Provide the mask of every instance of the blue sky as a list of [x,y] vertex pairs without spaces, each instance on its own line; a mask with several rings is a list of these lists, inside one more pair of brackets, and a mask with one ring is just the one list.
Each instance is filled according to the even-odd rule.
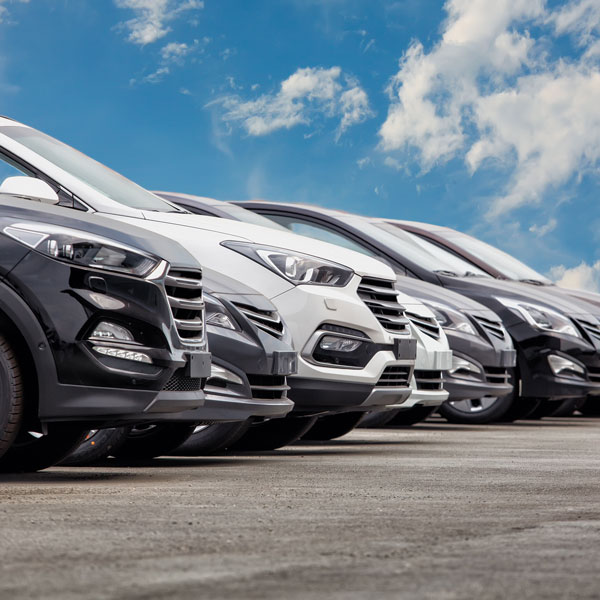
[[4,113],[55,135],[149,188],[169,189],[226,199],[262,198],[312,202],[359,212],[440,223],[471,232],[515,254],[539,270],[574,284],[598,287],[600,280],[600,219],[598,165],[600,158],[600,6],[598,1],[488,0],[251,0],[0,0],[0,90]]

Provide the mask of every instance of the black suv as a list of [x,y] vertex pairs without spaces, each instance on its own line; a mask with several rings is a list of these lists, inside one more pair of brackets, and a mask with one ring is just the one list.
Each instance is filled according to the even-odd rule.
[[203,385],[210,374],[210,359],[205,336],[201,270],[196,260],[176,242],[111,220],[3,195],[0,200],[0,383],[2,387],[0,425],[0,470],[35,470],[55,463],[77,444],[86,430],[128,423],[169,420],[181,412],[196,409],[204,403]]

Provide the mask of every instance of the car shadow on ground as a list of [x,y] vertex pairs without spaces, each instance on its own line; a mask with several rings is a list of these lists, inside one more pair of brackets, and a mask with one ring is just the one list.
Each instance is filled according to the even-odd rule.
[[20,485],[29,483],[53,485],[59,483],[88,483],[131,479],[136,478],[134,474],[114,472],[98,472],[85,467],[55,467],[51,470],[47,470],[30,473],[0,473],[0,484],[5,485],[16,484]]

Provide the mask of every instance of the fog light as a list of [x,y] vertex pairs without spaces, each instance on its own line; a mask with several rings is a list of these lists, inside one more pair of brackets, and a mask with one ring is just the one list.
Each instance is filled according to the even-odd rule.
[[211,372],[210,377],[206,384],[210,385],[212,379],[223,380],[235,384],[242,385],[244,384],[243,380],[236,374],[228,370],[213,363],[211,366]]
[[219,312],[208,314],[206,318],[206,323],[219,327],[235,330],[236,328],[231,318],[227,315]]
[[554,375],[558,376],[571,374],[578,375],[585,378],[586,372],[584,367],[566,358],[556,355],[548,355],[548,362]]
[[89,339],[94,340],[94,339],[128,341],[130,342],[134,340],[133,334],[129,330],[122,326],[109,322],[103,321],[96,326]]
[[452,360],[452,366],[449,370],[449,374],[459,377],[461,373],[467,375],[473,373],[481,374],[482,372],[481,368],[474,363],[466,359],[453,355]]
[[330,336],[324,336],[320,341],[319,346],[322,350],[342,352],[352,352],[362,345],[361,341],[345,338],[341,338]]
[[152,364],[152,359],[147,354],[139,352],[110,347],[100,346],[94,346],[93,350],[100,354],[117,358],[150,364]]

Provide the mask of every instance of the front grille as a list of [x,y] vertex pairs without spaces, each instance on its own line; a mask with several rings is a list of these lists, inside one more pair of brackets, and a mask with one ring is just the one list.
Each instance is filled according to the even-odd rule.
[[424,333],[435,339],[440,339],[441,334],[440,331],[440,326],[435,318],[426,317],[407,311],[406,315],[413,325]]
[[259,399],[283,399],[287,397],[288,388],[285,376],[273,375],[247,374],[252,392],[252,397]]
[[596,383],[600,382],[600,368],[596,367],[592,367],[588,366],[587,368],[589,380]]
[[202,379],[200,378],[189,377],[184,374],[184,368],[180,368],[174,373],[164,386],[163,391],[180,392],[194,392],[202,389]]
[[379,380],[376,385],[376,387],[408,387],[409,385],[411,374],[411,367],[401,366],[387,366],[384,370]]
[[261,310],[249,305],[237,302],[233,302],[240,312],[244,314],[255,326],[279,339],[282,338],[284,331],[283,323],[277,311],[271,311]]
[[192,344],[197,344],[202,341],[204,333],[204,303],[202,295],[202,271],[198,270],[192,270],[170,269],[165,281],[166,291],[178,334],[182,342]]
[[582,319],[575,319],[576,322],[588,337],[592,343],[596,342],[596,343],[600,342],[600,327],[598,324]]
[[359,296],[375,316],[385,329],[394,333],[404,333],[408,331],[408,322],[404,315],[404,308],[399,303],[397,299],[397,294],[392,281],[382,280],[374,278],[363,277],[358,287],[357,291]]
[[443,376],[441,371],[431,370],[415,370],[415,378],[417,386],[417,389],[428,390],[443,390]]
[[473,317],[484,330],[488,333],[502,340],[504,340],[506,336],[505,330],[500,321],[491,320],[477,315],[472,315]]
[[494,384],[505,384],[509,383],[510,375],[508,369],[501,367],[484,367],[485,377],[488,382]]

